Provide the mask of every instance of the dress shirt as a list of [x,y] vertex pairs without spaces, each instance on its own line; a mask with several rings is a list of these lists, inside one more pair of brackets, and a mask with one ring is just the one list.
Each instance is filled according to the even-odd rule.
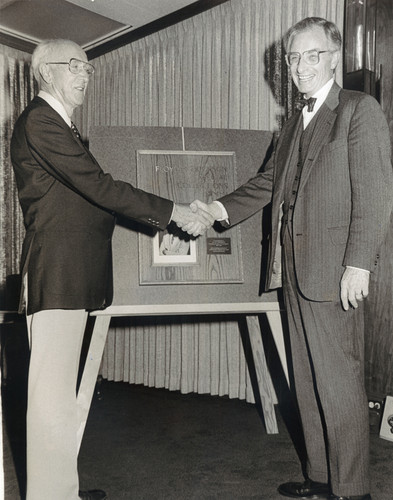
[[329,93],[334,82],[332,77],[327,83],[314,94],[310,97],[317,98],[312,112],[307,111],[307,105],[302,109],[303,119],[303,124],[304,130],[320,108],[324,102],[326,98]]
[[71,119],[68,115],[64,107],[61,103],[60,101],[59,101],[46,91],[40,90],[37,96],[43,99],[60,115],[67,124],[70,128],[71,126]]

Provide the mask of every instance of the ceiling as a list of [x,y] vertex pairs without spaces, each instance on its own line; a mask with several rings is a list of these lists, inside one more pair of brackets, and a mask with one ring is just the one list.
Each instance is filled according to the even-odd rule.
[[31,53],[41,40],[55,38],[64,38],[73,40],[84,48],[90,59],[134,40],[192,16],[228,0],[66,0],[0,0],[0,43]]

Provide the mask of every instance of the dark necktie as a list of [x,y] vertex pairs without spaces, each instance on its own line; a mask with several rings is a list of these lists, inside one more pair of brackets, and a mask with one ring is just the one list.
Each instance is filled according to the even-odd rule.
[[315,103],[317,99],[312,97],[307,99],[305,98],[300,97],[296,99],[295,104],[296,109],[300,110],[305,106],[307,105],[307,110],[308,112],[312,112],[314,108]]
[[77,138],[81,140],[81,136],[77,128],[73,122],[71,122],[71,128],[74,133],[75,134]]

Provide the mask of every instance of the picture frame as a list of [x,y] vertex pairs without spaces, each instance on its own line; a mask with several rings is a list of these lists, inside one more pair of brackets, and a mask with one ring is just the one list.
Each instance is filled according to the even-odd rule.
[[153,251],[152,265],[155,266],[165,265],[169,266],[187,264],[197,264],[197,247],[195,239],[186,236],[184,237],[180,236],[179,231],[172,231],[171,228],[157,232],[152,241]]

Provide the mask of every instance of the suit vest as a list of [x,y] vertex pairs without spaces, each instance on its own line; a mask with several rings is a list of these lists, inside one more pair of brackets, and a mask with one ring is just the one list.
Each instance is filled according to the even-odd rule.
[[290,161],[288,166],[284,189],[283,219],[282,220],[282,231],[287,227],[292,234],[292,225],[293,213],[296,202],[301,176],[304,163],[314,131],[318,116],[318,112],[308,125],[304,131],[303,126],[303,119],[299,120],[299,124],[296,130],[296,137]]

